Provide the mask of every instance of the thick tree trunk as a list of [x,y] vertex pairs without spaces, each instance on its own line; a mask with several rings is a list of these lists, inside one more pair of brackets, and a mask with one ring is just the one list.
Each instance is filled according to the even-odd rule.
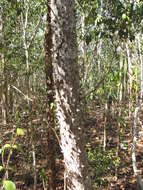
[[56,182],[55,163],[55,136],[53,131],[52,128],[54,128],[54,112],[52,104],[54,103],[54,97],[53,78],[53,70],[51,52],[52,46],[51,27],[51,10],[49,4],[50,6],[50,0],[47,0],[47,4],[48,10],[47,17],[46,36],[46,42],[45,46],[46,56],[46,75],[47,93],[47,111],[46,109],[47,115],[48,126],[47,135],[47,156],[48,174],[48,190],[55,190],[56,188]]
[[90,178],[89,176],[87,159],[84,144],[83,132],[82,128],[83,128],[80,100],[80,96],[79,76],[77,60],[77,52],[76,25],[74,6],[74,0],[62,0],[54,1],[56,0],[51,0],[52,14],[51,13],[52,36],[52,41],[53,45],[52,52],[52,60],[54,72],[54,77],[56,105],[57,120],[58,120],[60,128],[61,144],[62,151],[64,156],[64,160],[66,169],[67,179],[67,190],[90,190],[91,188]]

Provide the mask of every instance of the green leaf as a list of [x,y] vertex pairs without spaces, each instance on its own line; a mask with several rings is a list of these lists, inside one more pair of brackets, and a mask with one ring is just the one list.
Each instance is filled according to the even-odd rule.
[[50,105],[51,111],[54,107],[54,104],[53,101]]
[[18,135],[16,136],[24,136],[25,134],[23,129],[21,128],[17,128],[16,134]]
[[127,16],[124,12],[124,14],[122,14],[122,20],[124,20],[128,17]]
[[5,144],[3,147],[3,149],[10,149],[11,147],[11,145],[9,144]]
[[0,172],[4,169],[3,166],[0,166]]
[[13,149],[17,149],[18,148],[17,145],[13,145],[12,147]]
[[16,186],[15,185],[12,181],[8,180],[4,180],[3,185],[5,189],[6,190],[16,190]]

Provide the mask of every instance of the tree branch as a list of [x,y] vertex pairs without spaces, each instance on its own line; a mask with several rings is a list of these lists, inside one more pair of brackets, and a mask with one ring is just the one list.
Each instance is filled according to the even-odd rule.
[[16,87],[14,85],[10,85],[10,86],[22,95],[23,95],[25,100],[33,102],[33,99],[30,98],[26,95],[20,90]]

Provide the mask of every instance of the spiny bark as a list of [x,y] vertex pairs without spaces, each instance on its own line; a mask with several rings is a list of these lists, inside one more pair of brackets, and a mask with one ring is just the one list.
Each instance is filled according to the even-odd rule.
[[50,0],[47,0],[47,4],[48,10],[47,17],[46,36],[45,35],[46,41],[45,47],[46,53],[46,75],[47,93],[47,111],[46,109],[47,115],[48,126],[47,133],[47,156],[48,174],[48,190],[54,190],[56,189],[56,185],[55,168],[55,136],[53,132],[52,128],[54,128],[54,114],[53,110],[52,105],[54,102],[54,98],[53,79],[53,70],[51,52],[52,47],[51,28],[51,10],[49,4],[50,6]]
[[67,190],[91,190],[90,176],[89,178],[88,166],[83,135],[83,120],[81,110],[80,97],[79,74],[77,60],[77,45],[76,28],[76,24],[74,6],[74,0],[62,0],[54,1],[56,0],[51,0],[51,4],[52,10],[51,15],[52,37],[52,45],[53,43],[52,52],[52,60],[54,72],[54,77],[56,105],[57,120],[58,120],[60,128],[61,144],[62,151],[63,153],[67,176]]

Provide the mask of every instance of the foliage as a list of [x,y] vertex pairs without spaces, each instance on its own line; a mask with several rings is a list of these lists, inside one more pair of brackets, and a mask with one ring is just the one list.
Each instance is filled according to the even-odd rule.
[[[17,128],[16,132],[12,137],[11,143],[9,144],[7,143],[2,146],[1,150],[1,154],[2,162],[3,166],[0,166],[0,172],[3,172],[4,170],[5,174],[8,173],[9,169],[9,165],[11,157],[15,149],[16,151],[18,148],[18,144],[16,144],[17,138],[21,136],[23,137],[24,136],[24,132],[22,128]],[[15,184],[11,181],[9,180],[5,180],[3,181],[3,185],[5,189],[6,190],[16,190],[16,188]],[[7,157],[7,159],[5,162],[5,158]],[[8,154],[6,157],[7,152]],[[5,177],[3,178],[5,179]]]
[[94,186],[95,185],[100,186],[104,185],[103,186],[107,184],[107,178],[106,178],[108,173],[110,172],[110,174],[115,172],[115,168],[119,166],[120,160],[120,158],[115,156],[115,149],[114,149],[103,151],[103,148],[98,147],[94,149],[93,150],[89,148],[88,151],[88,157],[91,169],[91,173],[92,177],[95,182]]
[[[125,138],[128,129],[132,128],[131,117],[129,117],[129,112],[133,113],[135,105],[139,103],[139,99],[141,88],[141,63],[143,52],[143,39],[142,35],[143,27],[143,1],[141,0],[84,0],[76,0],[77,24],[77,35],[79,50],[79,60],[81,93],[84,97],[86,100],[83,109],[90,113],[95,112],[94,116],[99,122],[101,128],[104,121],[105,127],[110,126],[110,130],[117,129],[116,133],[120,139],[120,146],[122,150],[129,150],[130,146]],[[0,112],[0,122],[2,122],[2,92],[3,88],[2,84],[5,75],[7,79],[8,103],[8,122],[7,126],[1,128],[0,137],[1,141],[0,154],[4,162],[0,162],[0,174],[3,175],[7,169],[11,175],[10,167],[16,161],[22,165],[25,171],[30,170],[33,166],[33,151],[35,151],[37,166],[42,163],[47,153],[47,126],[46,122],[47,117],[46,113],[45,66],[45,54],[44,47],[46,19],[47,10],[46,6],[47,0],[37,0],[33,1],[29,0],[0,0],[0,5],[3,11],[4,33],[5,47],[3,47],[2,40],[0,40],[0,77]],[[116,150],[109,147],[104,153],[100,147],[101,143],[97,148],[88,150],[88,156],[90,164],[91,174],[97,190],[101,186],[105,187],[108,181],[107,174],[114,175],[115,169],[119,167],[120,162],[120,156],[116,157],[115,154]],[[26,38],[28,45],[41,14],[42,16],[42,21],[28,51],[29,55],[30,68],[29,79],[29,88],[26,82],[26,62],[22,23],[22,15],[25,20],[25,14],[28,7],[28,15],[26,33]],[[48,160],[39,173],[41,180],[48,184],[47,172],[46,168]],[[129,47],[132,73],[128,72],[128,58],[126,50],[126,43]],[[106,123],[103,119],[105,111],[105,105],[111,100],[111,110],[106,109],[107,113]],[[12,182],[8,180],[4,182],[6,188],[15,188]],[[85,70],[83,68],[83,58],[82,49],[83,41],[85,44],[85,60],[84,64]],[[83,12],[85,15],[85,32],[83,35],[82,24]],[[129,92],[129,83],[130,75],[132,78],[131,95]],[[56,103],[51,103],[50,109],[55,112]],[[6,64],[3,66],[1,53],[4,53]],[[22,147],[22,151],[17,153],[20,155],[16,157],[14,153],[19,150],[20,144]],[[121,60],[121,55],[123,60],[123,68],[120,68]],[[83,83],[85,74],[87,75],[84,85]],[[10,159],[6,168],[8,155]],[[137,39],[139,35],[140,49]],[[28,102],[27,96],[33,101]],[[18,174],[17,167],[14,175]],[[122,100],[120,100],[120,93],[122,93]],[[0,39],[3,33],[0,30]],[[5,73],[4,66],[6,70],[8,74]],[[82,89],[86,93],[82,94]],[[61,156],[58,152],[57,157]]]
[[119,35],[120,39],[125,39],[130,38],[131,40],[135,38],[135,32],[142,28],[142,20],[143,2],[141,1],[129,1],[131,0],[124,1],[120,0],[120,1],[116,0],[108,1],[104,0],[102,1],[96,0],[88,1],[78,0],[79,3],[82,8],[86,10],[86,24],[88,28],[87,36],[86,37],[87,41],[87,45],[93,39],[101,37],[111,37],[111,38],[115,35]]
[[12,181],[8,180],[4,180],[3,185],[5,189],[6,190],[16,190],[16,186],[15,185]]
[[21,128],[17,128],[16,135],[19,136],[24,136],[24,130]]

